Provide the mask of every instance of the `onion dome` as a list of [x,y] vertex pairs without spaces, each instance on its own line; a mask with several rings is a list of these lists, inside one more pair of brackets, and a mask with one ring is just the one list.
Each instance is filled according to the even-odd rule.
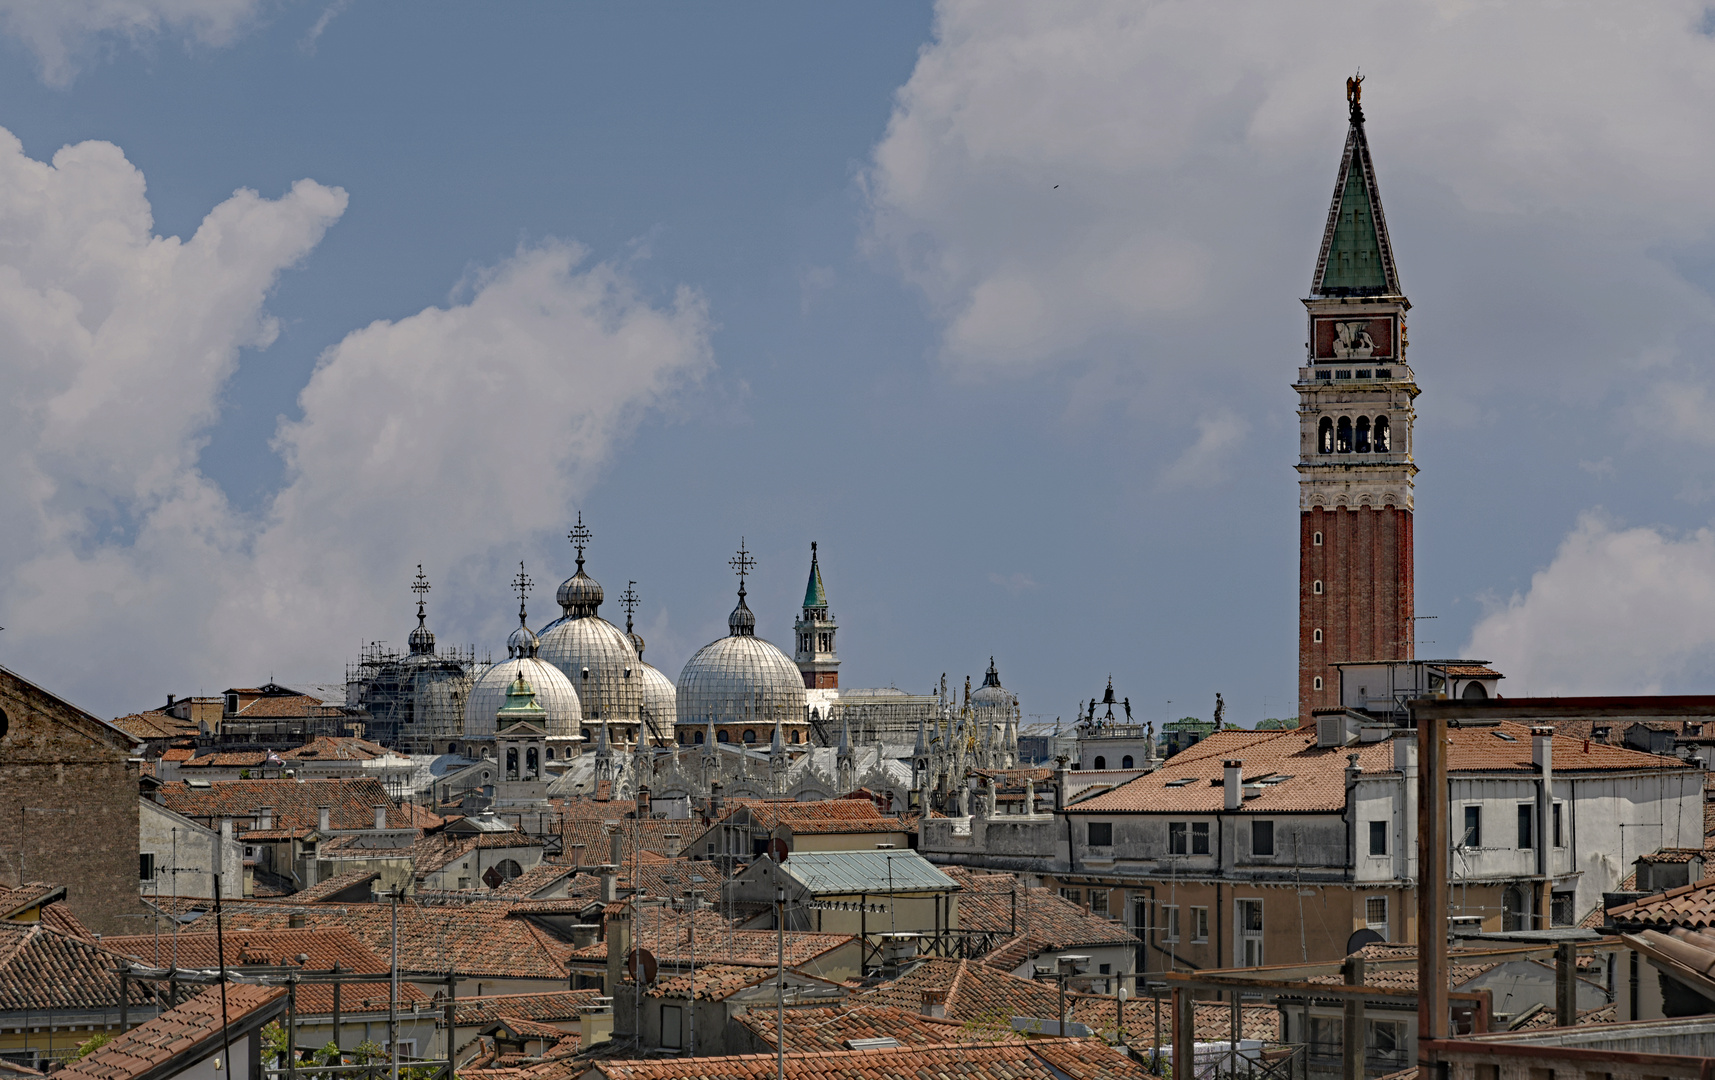
[[418,597],[418,625],[410,634],[408,640],[410,654],[414,656],[432,655],[435,650],[435,636],[426,626],[425,602],[424,597],[431,587],[423,571],[422,565],[418,564],[416,577],[411,587]]
[[755,618],[745,602],[744,576],[756,563],[742,546],[731,564],[740,577],[738,604],[729,618],[729,635],[703,647],[685,664],[677,683],[676,702],[678,719],[684,723],[759,723],[798,722],[804,719],[806,703],[802,674],[792,659],[771,643],[755,636]]
[[466,700],[464,732],[466,738],[480,738],[493,735],[497,729],[497,715],[507,704],[508,695],[517,680],[523,679],[532,691],[535,705],[542,710],[541,718],[531,721],[543,727],[545,734],[553,736],[576,736],[583,720],[580,702],[574,686],[558,668],[538,658],[524,657],[496,662],[476,678]]
[[570,535],[578,550],[577,573],[560,586],[558,598],[565,615],[541,630],[538,656],[562,671],[576,688],[587,718],[634,724],[639,722],[642,700],[641,662],[627,634],[597,615],[603,596],[602,587],[585,573],[583,550],[591,532],[581,524],[581,514]]

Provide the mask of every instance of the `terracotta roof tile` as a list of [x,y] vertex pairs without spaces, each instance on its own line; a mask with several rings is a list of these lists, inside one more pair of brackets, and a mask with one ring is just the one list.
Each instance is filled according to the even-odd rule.
[[282,753],[281,758],[288,761],[321,761],[338,760],[367,761],[387,755],[389,751],[379,744],[356,737],[341,737],[317,736],[301,746]]
[[1707,879],[1701,882],[1679,887],[1658,895],[1647,897],[1607,910],[1607,920],[1620,925],[1639,924],[1696,928],[1715,926],[1715,880]]
[[232,984],[226,988],[224,1008],[220,988],[208,988],[177,1007],[135,1028],[118,1035],[88,1056],[74,1061],[54,1075],[70,1080],[126,1080],[143,1075],[180,1055],[204,1045],[218,1052],[224,1017],[227,1026],[239,1024],[248,1017],[286,997],[285,988]]
[[[1070,805],[1077,813],[1150,812],[1219,812],[1224,808],[1223,760],[1241,759],[1245,785],[1259,787],[1259,794],[1242,802],[1243,812],[1332,811],[1344,808],[1347,756],[1357,753],[1359,767],[1368,772],[1392,772],[1392,747],[1387,741],[1319,749],[1314,732],[1291,728],[1283,731],[1219,731],[1169,759],[1156,771]],[[1450,733],[1449,772],[1535,772],[1529,726],[1503,721],[1497,728],[1456,728]],[[1692,768],[1680,759],[1554,736],[1554,767],[1557,772]]]
[[331,806],[330,826],[338,830],[373,829],[375,805],[386,804],[388,828],[420,828],[419,816],[411,810],[396,804],[378,778],[365,777],[329,779],[280,779],[217,781],[206,787],[192,788],[183,782],[168,782],[159,787],[160,802],[176,812],[201,821],[223,818],[254,819],[261,807],[273,807],[275,829],[314,829],[319,825],[318,806]]
[[582,1013],[596,1005],[595,998],[602,992],[594,989],[585,989],[456,998],[454,1005],[455,1026],[466,1027],[491,1023],[506,1015],[543,1023],[575,1021]]
[[[571,949],[567,944],[529,920],[510,917],[510,904],[479,901],[448,906],[428,906],[410,901],[398,905],[400,969],[423,974],[444,974],[450,967],[462,977],[550,979],[566,980]],[[344,929],[379,955],[390,945],[390,904],[292,905],[291,911],[283,904],[251,901],[225,903],[227,933],[234,927],[284,930],[295,913],[301,913],[308,928]],[[176,910],[193,910],[207,907],[207,900],[179,900]],[[160,906],[170,908],[172,902],[163,900]]]
[[[969,1080],[1141,1080],[1148,1075],[1141,1067],[1100,1041],[1085,1038],[987,1043],[956,1043],[858,1051],[787,1053],[784,1059],[784,1074],[794,1080],[918,1080],[954,1076]],[[776,1075],[776,1055],[770,1054],[654,1060],[606,1060],[591,1063],[591,1070],[613,1080],[768,1080]]]
[[[219,967],[221,955],[229,967],[239,971],[248,966],[296,966],[296,957],[308,955],[307,968],[328,969],[335,963],[356,974],[380,974],[390,970],[380,955],[342,929],[292,929],[257,931],[234,927],[227,912],[223,951],[217,951],[211,915],[191,924],[201,930],[204,919],[211,920],[205,932],[178,934],[176,942],[147,935],[105,937],[102,946],[151,967],[168,967],[176,953],[178,966],[209,969]],[[341,1006],[349,1013],[387,1011],[386,986],[357,986],[345,988]],[[298,987],[297,1008],[300,1015],[330,1014],[333,1008],[333,986],[307,983]],[[422,1002],[430,998],[414,985],[405,983],[400,986],[401,1001]]]
[[[931,1046],[962,1041],[991,1042],[1022,1037],[992,1031],[969,1029],[959,1023],[940,1020],[891,1006],[869,1004],[856,1006],[790,1007],[784,1013],[784,1036],[787,1052],[840,1052],[848,1049],[848,1040],[890,1038],[906,1046]],[[754,1010],[736,1017],[764,1047],[776,1047],[776,1016],[772,1010]]]
[[[103,947],[69,936],[45,924],[0,922],[0,1012],[55,1009],[79,1009],[117,1007],[120,988],[115,955]],[[134,1004],[141,1005],[152,1000],[143,986],[132,983],[129,997]]]
[[965,887],[959,897],[959,923],[962,930],[983,930],[1010,934],[1008,943],[982,959],[1011,970],[1036,953],[1050,949],[1140,943],[1121,923],[1095,914],[1043,887],[1025,887],[1010,875],[976,874],[949,871]]

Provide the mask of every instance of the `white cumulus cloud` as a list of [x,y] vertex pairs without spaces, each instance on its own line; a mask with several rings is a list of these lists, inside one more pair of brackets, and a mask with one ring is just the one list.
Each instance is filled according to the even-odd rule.
[[1621,527],[1601,514],[1585,514],[1546,567],[1535,574],[1527,590],[1494,607],[1474,628],[1465,655],[1490,660],[1507,676],[1507,692],[1514,695],[1657,693],[1705,683],[1715,672],[1715,531],[1707,528],[1676,536],[1651,527]]
[[171,36],[206,47],[227,45],[254,20],[259,8],[259,0],[0,0],[0,28],[31,51],[39,64],[43,80],[52,85],[66,85],[76,74],[81,60],[104,43],[118,41],[140,44]]
[[0,399],[0,566],[1,660],[103,711],[139,706],[167,691],[220,690],[228,679],[337,672],[411,562],[422,560],[450,575],[482,573],[533,552],[565,519],[569,504],[641,415],[711,364],[705,304],[688,290],[661,304],[642,296],[623,271],[564,241],[525,247],[478,277],[464,300],[355,330],[325,352],[300,397],[301,416],[280,423],[274,440],[286,470],[277,494],[257,515],[238,514],[196,464],[223,387],[246,348],[264,349],[277,333],[265,302],[278,273],[303,259],[346,208],[345,193],[305,179],[277,200],[242,190],[212,210],[190,240],[154,235],[142,175],[109,143],[66,147],[49,164],[29,159],[9,133],[0,133],[0,370],[12,392]]

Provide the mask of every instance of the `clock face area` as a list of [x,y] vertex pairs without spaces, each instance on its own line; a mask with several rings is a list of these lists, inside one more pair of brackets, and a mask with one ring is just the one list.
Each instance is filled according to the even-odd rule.
[[1372,316],[1358,315],[1347,318],[1314,318],[1313,323],[1313,357],[1316,362],[1396,358],[1396,316]]

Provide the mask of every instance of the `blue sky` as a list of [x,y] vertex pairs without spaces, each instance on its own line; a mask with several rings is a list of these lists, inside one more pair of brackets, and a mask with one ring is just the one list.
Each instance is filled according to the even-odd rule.
[[1615,53],[1616,15],[1580,14],[1546,30],[1524,13],[1320,5],[1287,19],[1264,4],[1237,30],[1194,5],[491,5],[129,0],[115,7],[0,3],[5,48],[0,193],[0,369],[18,390],[0,413],[15,476],[0,483],[0,661],[104,714],[269,678],[334,681],[364,640],[402,641],[411,624],[410,576],[424,562],[440,640],[499,650],[513,617],[505,582],[526,561],[539,625],[572,561],[562,535],[579,509],[596,534],[589,566],[613,599],[635,578],[649,659],[669,674],[724,627],[734,584],[725,562],[743,535],[761,563],[750,590],[761,633],[785,645],[815,539],[840,629],[843,683],[911,688],[980,673],[992,654],[1029,714],[1068,716],[1109,677],[1146,719],[1209,714],[1217,690],[1242,724],[1295,711],[1295,377],[1305,292],[1344,134],[1343,77],[1365,65],[1372,145],[1406,292],[1419,398],[1418,577],[1421,653],[1495,659],[1515,693],[1707,689],[1715,637],[1708,333],[1715,211],[1705,205],[1715,54],[1691,5],[1636,16]]

